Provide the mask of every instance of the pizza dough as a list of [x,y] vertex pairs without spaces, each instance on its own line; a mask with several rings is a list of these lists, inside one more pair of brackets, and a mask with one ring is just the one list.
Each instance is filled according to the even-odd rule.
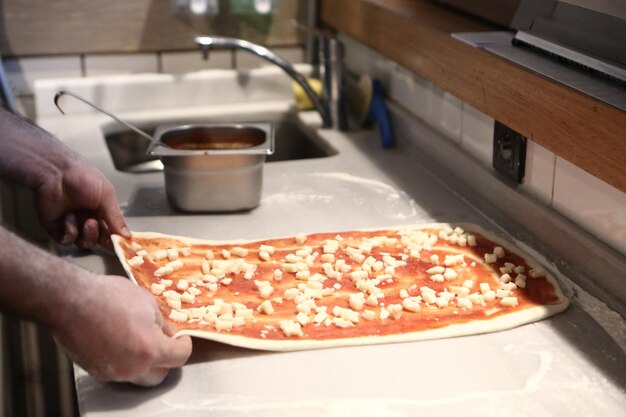
[[131,241],[113,235],[115,250],[130,279],[153,293],[165,318],[180,329],[177,335],[186,334],[247,348],[281,351],[421,340],[484,333],[508,329],[545,318],[564,310],[568,304],[555,279],[544,271],[538,263],[518,249],[472,224],[456,225],[438,223],[378,229],[324,233],[251,241],[210,241],[145,232],[135,232]]

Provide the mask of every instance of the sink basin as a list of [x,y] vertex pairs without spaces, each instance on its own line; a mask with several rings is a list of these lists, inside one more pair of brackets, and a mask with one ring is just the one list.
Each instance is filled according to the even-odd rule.
[[[270,122],[274,124],[275,132],[275,150],[273,154],[267,156],[266,162],[271,162],[329,157],[338,152],[329,144],[288,116],[281,117],[265,118],[261,120],[244,120],[240,117],[234,118],[221,118],[217,120],[203,120],[163,121],[148,123],[137,123],[137,127],[152,135],[153,135],[159,125],[178,125],[194,123],[235,123]],[[148,140],[133,131],[112,123],[103,128],[105,140],[116,169],[120,171],[132,173],[146,173],[164,170],[163,165],[155,156],[145,154],[150,144]]]

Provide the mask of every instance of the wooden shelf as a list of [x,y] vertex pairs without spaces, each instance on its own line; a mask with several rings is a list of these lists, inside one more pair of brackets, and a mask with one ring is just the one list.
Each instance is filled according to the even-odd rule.
[[324,23],[357,39],[368,46],[501,122],[525,135],[530,139],[622,191],[626,193],[626,113],[602,102],[542,76],[488,52],[465,44],[452,38],[450,34],[456,32],[500,30],[499,28],[426,0],[323,0],[321,4],[321,17]]

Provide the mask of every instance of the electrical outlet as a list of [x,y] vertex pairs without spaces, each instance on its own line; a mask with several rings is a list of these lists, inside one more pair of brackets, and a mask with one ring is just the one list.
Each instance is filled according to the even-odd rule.
[[526,148],[527,141],[526,137],[495,120],[493,143],[493,153],[492,164],[495,169],[518,184],[522,183],[525,172]]

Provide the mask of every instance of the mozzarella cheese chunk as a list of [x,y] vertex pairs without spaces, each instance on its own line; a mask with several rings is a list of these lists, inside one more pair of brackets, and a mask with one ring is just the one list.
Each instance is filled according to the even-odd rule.
[[176,288],[183,291],[187,289],[189,287],[189,283],[187,280],[183,279],[182,279],[177,282]]
[[432,267],[427,270],[427,273],[432,275],[437,274],[441,274],[447,269],[442,266],[434,266],[436,267]]
[[491,253],[485,253],[484,256],[485,263],[490,264],[497,262],[497,257],[495,254]]
[[352,309],[358,311],[363,309],[365,302],[365,297],[363,293],[359,293],[355,294],[352,294],[349,298],[349,304]]
[[474,286],[474,281],[472,280],[466,280],[462,283],[462,287],[463,286],[470,289]]
[[465,297],[457,297],[456,300],[457,306],[468,310],[472,309],[473,305],[471,300],[469,298]]
[[303,336],[303,334],[300,323],[296,322],[292,320],[283,320],[279,322],[279,326],[281,330],[286,337],[295,336]]
[[545,271],[538,269],[531,269],[529,272],[529,276],[532,278],[536,278],[545,277],[546,274]]
[[174,321],[179,322],[186,322],[188,317],[186,312],[179,311],[174,309],[172,309],[169,315],[169,318]]
[[308,315],[302,312],[299,312],[296,316],[296,321],[302,326],[304,326],[308,324],[310,319],[309,319]]
[[259,251],[262,251],[268,253],[269,255],[273,255],[274,254],[276,249],[275,248],[274,246],[266,245],[263,244],[259,246]]
[[221,317],[215,321],[214,325],[216,330],[221,331],[231,330],[233,327],[233,322],[232,318],[230,319],[225,319]]
[[496,297],[496,292],[492,290],[489,290],[484,293],[483,294],[483,299],[486,301],[493,301]]
[[239,247],[235,247],[231,249],[231,253],[239,257],[244,258],[248,255],[249,251],[247,248]]
[[376,312],[372,310],[367,310],[363,311],[362,315],[364,319],[370,321],[376,319]]
[[300,245],[304,243],[307,239],[307,235],[303,233],[300,233],[295,236],[295,242]]
[[465,263],[464,262],[464,255],[460,254],[458,255],[446,255],[444,261],[444,265],[447,266],[452,266]]
[[162,294],[166,287],[164,286],[166,285],[156,283],[152,283],[151,286],[151,291],[154,295],[158,295]]
[[283,272],[279,269],[275,269],[273,272],[273,278],[275,281],[279,281],[282,280],[283,276]]
[[511,293],[511,291],[507,289],[497,289],[496,292],[496,297],[499,298],[504,298],[508,297]]
[[310,271],[298,271],[296,274],[296,279],[301,280],[308,280],[310,277]]
[[196,297],[192,294],[188,292],[184,292],[181,296],[181,302],[188,303],[190,304],[194,302],[195,298]]
[[453,269],[449,268],[446,268],[444,273],[443,274],[444,279],[447,280],[453,280],[457,278],[458,277],[458,273]]
[[407,298],[403,299],[402,303],[402,307],[408,311],[414,312],[418,312],[421,308],[418,302],[415,297],[410,297],[412,298]]
[[168,254],[166,250],[164,249],[160,249],[162,250],[157,250],[153,255],[153,260],[157,262],[163,260],[167,258]]
[[172,268],[173,271],[177,271],[183,268],[184,267],[184,263],[182,260],[178,259],[167,263],[166,266]]
[[164,266],[159,268],[154,272],[154,276],[159,277],[167,276],[168,275],[174,272],[174,270],[172,267],[168,266]]
[[128,260],[127,262],[131,267],[136,268],[144,263],[144,258],[138,255],[137,255]]
[[169,261],[174,261],[178,259],[179,258],[179,254],[178,250],[174,248],[169,248],[171,249],[166,249],[167,257]]
[[517,297],[505,297],[500,300],[500,304],[505,307],[514,307],[518,305],[518,301]]
[[268,285],[269,286],[264,286],[260,288],[259,289],[260,297],[264,299],[265,299],[269,298],[272,293],[273,293],[274,289],[273,287]]
[[504,273],[504,274],[500,276],[499,281],[502,283],[507,283],[511,281],[512,279],[512,277],[508,274],[510,273]]
[[181,300],[179,299],[167,299],[166,302],[169,307],[176,310],[180,310],[182,307]]
[[332,324],[340,328],[345,328],[354,327],[354,323],[348,320],[344,319],[340,317],[336,317],[332,319]]
[[444,282],[445,280],[444,276],[441,274],[435,274],[430,276],[430,279],[435,282]]

